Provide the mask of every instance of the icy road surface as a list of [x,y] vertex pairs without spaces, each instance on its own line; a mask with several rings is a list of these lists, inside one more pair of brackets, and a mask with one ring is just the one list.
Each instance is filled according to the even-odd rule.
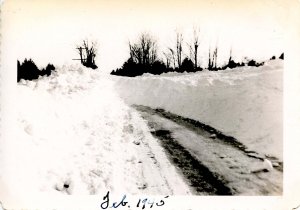
[[266,158],[254,151],[247,150],[245,146],[233,139],[225,136],[214,129],[204,125],[199,126],[195,121],[172,114],[159,109],[154,109],[144,106],[134,106],[148,122],[149,127],[152,129],[152,134],[161,140],[161,144],[169,155],[170,160],[174,163],[186,178],[197,194],[210,194],[229,195],[233,194],[240,195],[280,195],[282,192],[282,181],[283,177],[282,170],[282,163],[275,158],[270,159],[274,168],[267,165],[263,160]]

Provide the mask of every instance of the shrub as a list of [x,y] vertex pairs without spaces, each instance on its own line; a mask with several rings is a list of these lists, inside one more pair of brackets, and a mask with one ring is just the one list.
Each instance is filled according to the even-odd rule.
[[256,67],[260,66],[264,64],[264,62],[259,63],[254,60],[250,60],[247,65],[250,66],[256,66]]
[[21,65],[19,61],[17,61],[18,65],[17,72],[17,79],[18,83],[21,79],[30,80],[37,79],[40,74],[40,72],[39,70],[33,61],[30,58],[29,60],[25,59],[23,63]]
[[157,75],[167,72],[167,68],[165,64],[163,62],[159,61],[155,61],[151,66],[150,72],[149,73],[155,74]]
[[89,44],[88,40],[83,40],[83,45],[79,46],[76,48],[80,56],[81,64],[89,68],[96,69],[99,67],[95,64],[95,58],[97,53],[97,49],[95,41],[94,43],[93,41],[90,47]]
[[131,58],[130,58],[123,64],[122,68],[117,69],[112,71],[111,74],[114,75],[125,76],[132,77],[139,76],[145,73],[149,73],[158,75],[159,74],[166,72],[167,72],[167,68],[165,64],[163,62],[159,61],[155,61],[151,64],[145,64],[137,63]]
[[23,63],[21,64],[19,60],[17,60],[17,81],[18,83],[21,79],[30,80],[38,79],[39,76],[43,76],[45,75],[49,76],[54,69],[55,71],[55,67],[51,64],[48,64],[46,68],[46,69],[39,70],[35,63],[30,58],[29,60],[25,59]]
[[184,72],[184,71],[189,72],[195,72],[195,70],[194,66],[195,66],[193,62],[189,58],[185,58],[182,63],[181,66],[181,71]]
[[279,58],[283,60],[284,60],[284,53],[282,53]]

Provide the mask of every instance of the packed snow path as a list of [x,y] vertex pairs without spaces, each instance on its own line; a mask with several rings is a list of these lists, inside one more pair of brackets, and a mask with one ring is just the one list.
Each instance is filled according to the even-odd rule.
[[225,136],[211,127],[203,125],[199,126],[201,123],[169,113],[159,109],[154,109],[144,106],[134,106],[142,115],[147,121],[153,135],[161,140],[166,152],[168,152],[170,159],[178,168],[194,188],[196,194],[219,194],[228,195],[232,194],[245,195],[280,195],[282,192],[282,163],[275,158],[270,158],[274,167],[270,166],[263,161],[265,157],[263,157],[254,151],[247,150],[246,147],[232,138]]

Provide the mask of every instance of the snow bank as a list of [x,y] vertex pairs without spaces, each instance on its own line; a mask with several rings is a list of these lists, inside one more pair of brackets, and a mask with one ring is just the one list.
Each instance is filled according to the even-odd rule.
[[[92,70],[77,66],[64,66],[48,77],[43,77],[36,81],[22,81],[17,87],[17,97],[19,102],[15,108],[17,118],[12,129],[3,143],[1,158],[1,188],[7,190],[3,193],[13,195],[16,201],[18,197],[31,196],[44,192],[53,195],[70,194],[85,195],[98,194],[105,195],[108,190],[112,193],[149,194],[190,194],[189,189],[179,176],[164,154],[157,142],[151,135],[144,121],[129,107],[123,102],[115,92],[113,83],[107,75]],[[167,180],[166,176],[173,177]]]
[[243,67],[230,70],[214,72],[206,71],[194,73],[186,73],[182,74],[174,73],[165,74],[158,76],[154,76],[147,75],[133,78],[115,77],[116,83],[116,87],[121,97],[129,104],[136,104],[149,106],[154,108],[158,107],[179,115],[197,120],[216,128],[222,131],[226,134],[236,138],[251,149],[263,154],[275,156],[282,161],[282,152],[283,148],[282,141],[283,118],[282,113],[283,87],[282,89],[283,62],[280,60],[268,61],[264,66],[258,67]]

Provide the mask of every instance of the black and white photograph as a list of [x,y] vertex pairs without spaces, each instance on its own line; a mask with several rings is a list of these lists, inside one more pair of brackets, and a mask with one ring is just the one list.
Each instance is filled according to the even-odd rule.
[[[292,181],[287,174],[288,170],[299,172],[299,164],[294,170],[285,155],[296,155],[285,148],[293,148],[286,138],[295,121],[289,120],[290,112],[285,109],[291,107],[285,101],[290,95],[286,93],[286,83],[293,85],[295,81],[287,82],[287,32],[292,26],[286,22],[297,15],[300,2],[277,0],[186,0],[122,0],[51,0],[8,0],[1,2],[1,88],[0,209],[33,208],[42,209],[42,201],[54,196],[57,202],[72,199],[72,204],[81,209],[161,209],[188,210],[209,209],[208,205],[215,203],[212,198],[225,199],[224,209],[230,209],[228,199],[245,199],[232,209],[264,209],[300,209],[296,202],[284,203],[285,192],[295,192],[284,187],[286,182]],[[95,204],[79,204],[80,197],[97,199]],[[261,206],[252,199],[266,198],[267,204]],[[44,209],[59,209],[52,201]],[[296,32],[289,37],[297,37],[300,33]],[[289,185],[296,187],[300,180]],[[206,201],[201,205],[201,199],[211,199]],[[222,209],[221,205],[211,209]]]

